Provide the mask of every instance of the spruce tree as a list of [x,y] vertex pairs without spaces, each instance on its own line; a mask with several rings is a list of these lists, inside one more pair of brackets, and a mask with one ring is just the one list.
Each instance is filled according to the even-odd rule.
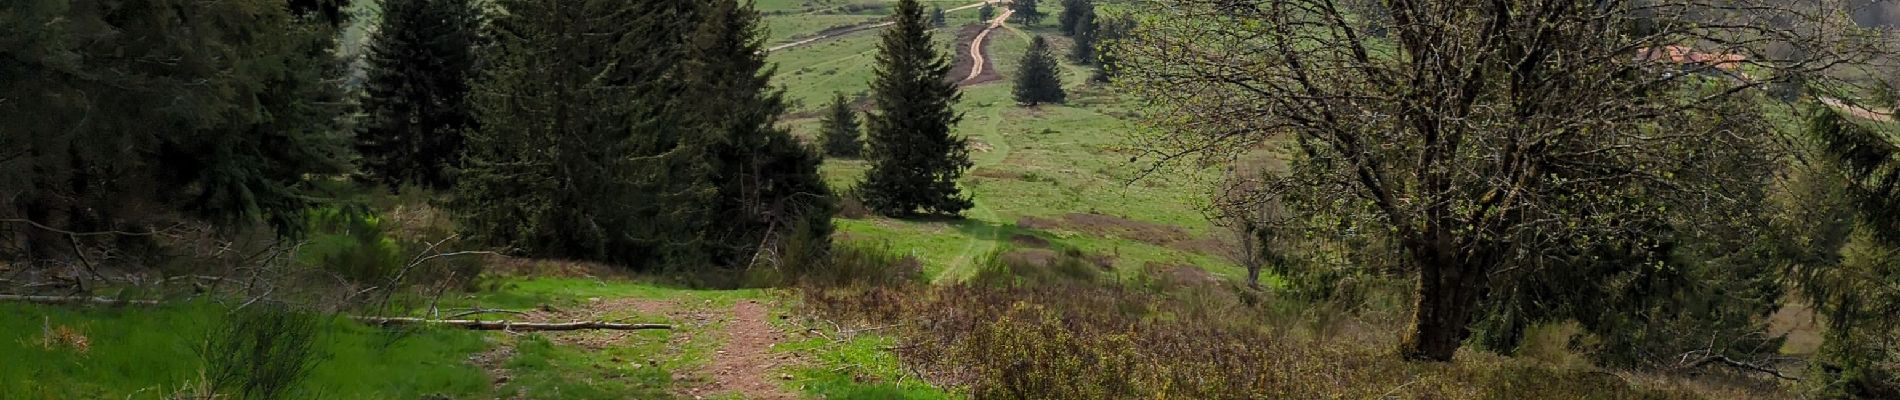
[[841,93],[836,93],[833,100],[827,107],[827,111],[821,122],[821,141],[828,156],[842,158],[857,158],[862,156],[864,145],[862,139],[861,124],[856,111],[852,109],[850,100]]
[[1059,16],[1059,22],[1060,32],[1066,36],[1078,36],[1087,25],[1085,21],[1092,18],[1094,11],[1094,6],[1091,0],[1064,0],[1063,9]]
[[718,191],[710,214],[720,217],[720,223],[711,225],[707,242],[712,244],[712,262],[721,265],[744,267],[766,246],[799,244],[818,247],[774,254],[822,254],[831,230],[830,218],[835,211],[833,197],[817,170],[821,159],[775,123],[786,109],[783,92],[770,84],[775,69],[768,65],[763,50],[767,36],[755,7],[732,0],[714,0],[707,5],[693,42],[690,68],[686,69],[694,106],[686,111],[697,117],[694,126],[705,134],[713,183]]
[[365,117],[357,132],[357,149],[362,158],[362,170],[370,179],[392,186],[406,183],[446,189],[453,184],[452,173],[460,164],[465,132],[474,128],[474,114],[468,102],[469,82],[476,61],[474,51],[480,26],[480,10],[469,0],[384,0],[382,4],[383,18],[370,39],[367,66],[366,96],[362,101]]
[[1059,65],[1050,50],[1047,42],[1042,36],[1035,36],[1021,62],[1021,68],[1015,80],[1014,97],[1018,103],[1034,106],[1044,103],[1062,103],[1066,101],[1066,97],[1059,74]]
[[950,127],[960,120],[960,115],[951,109],[961,96],[954,82],[949,79],[950,61],[937,48],[925,21],[923,10],[916,0],[901,0],[897,6],[893,26],[882,33],[875,78],[872,85],[873,99],[879,109],[869,116],[868,147],[871,167],[858,187],[862,202],[874,211],[891,216],[911,216],[921,214],[956,215],[974,205],[957,187],[958,177],[972,165],[968,158],[967,140],[950,135]]
[[[280,0],[88,2],[21,0],[9,2],[0,18],[0,80],[0,115],[6,118],[0,137],[0,204],[0,219],[23,219],[71,231],[147,231],[161,219],[192,218],[237,230],[267,222],[283,234],[295,234],[305,208],[325,196],[312,185],[346,171],[347,137],[340,124],[345,102],[340,84],[344,68],[334,52],[338,20],[293,12]],[[22,224],[0,224],[0,243],[24,237],[25,254],[0,254],[0,258],[53,259],[73,247],[66,237]],[[142,240],[115,236],[111,240]]]
[[471,135],[467,172],[461,176],[454,205],[459,226],[469,237],[530,255],[598,260],[648,267],[699,265],[706,259],[704,235],[714,187],[708,182],[703,144],[689,141],[681,72],[697,6],[687,2],[602,0],[502,0],[494,24],[495,42],[492,59],[474,97],[481,128]]
[[1085,11],[1078,17],[1077,26],[1073,34],[1074,44],[1069,55],[1072,60],[1078,64],[1087,65],[1095,63],[1096,59],[1097,36],[1099,28],[1094,11],[1090,9]]
[[979,9],[979,23],[987,23],[995,18],[995,7],[990,3],[985,2]]
[[947,26],[947,18],[945,10],[940,7],[942,6],[933,6],[931,17],[932,26],[939,27]]
[[1014,0],[1011,6],[1014,12],[1013,16],[1026,26],[1034,26],[1038,24],[1045,18],[1045,14],[1041,13],[1038,8],[1038,0]]

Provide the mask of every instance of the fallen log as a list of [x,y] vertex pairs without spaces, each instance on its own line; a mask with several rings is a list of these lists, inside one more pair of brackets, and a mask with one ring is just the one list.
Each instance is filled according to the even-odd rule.
[[661,330],[672,329],[672,325],[658,324],[630,324],[595,321],[584,321],[560,323],[547,323],[517,322],[501,320],[492,321],[472,320],[439,320],[403,317],[360,317],[352,317],[362,323],[384,327],[411,325],[444,325],[473,330],[536,331],[614,330]]
[[23,295],[0,295],[0,301],[25,302],[43,304],[65,304],[84,303],[110,305],[135,305],[152,306],[160,304],[155,300],[144,300],[118,299],[106,297],[86,296],[45,296]]

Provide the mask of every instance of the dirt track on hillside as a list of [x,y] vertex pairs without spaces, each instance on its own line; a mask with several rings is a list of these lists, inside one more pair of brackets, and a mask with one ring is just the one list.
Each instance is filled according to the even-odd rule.
[[[1000,75],[995,72],[993,61],[987,57],[982,57],[983,64],[979,66],[976,61],[979,55],[971,53],[973,46],[957,46],[956,62],[951,71],[949,76],[955,78],[960,86],[968,86],[1000,80]],[[959,31],[957,38],[957,43],[972,43],[976,37],[989,29],[985,24],[969,24]]]
[[1006,9],[973,37],[969,41],[969,45],[964,49],[960,49],[959,54],[966,56],[959,59],[965,59],[970,69],[960,85],[967,86],[993,81],[1000,80],[1000,75],[996,73],[992,60],[988,55],[987,40],[991,33],[1000,28],[1004,27],[1009,18],[1013,15],[1013,10]]

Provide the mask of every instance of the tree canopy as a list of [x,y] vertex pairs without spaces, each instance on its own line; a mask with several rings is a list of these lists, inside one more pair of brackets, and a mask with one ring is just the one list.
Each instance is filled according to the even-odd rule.
[[949,77],[950,62],[934,43],[921,6],[914,0],[901,0],[895,10],[895,25],[882,33],[871,97],[877,109],[868,116],[867,148],[871,167],[857,189],[863,203],[879,213],[895,216],[908,216],[920,214],[956,215],[974,205],[958,188],[958,177],[971,166],[966,139],[950,135],[950,128],[962,118],[952,108],[962,95]]
[[[1668,236],[1629,234],[1666,229],[1700,236],[1721,226],[1671,220],[1664,215],[1722,215],[1751,212],[1745,194],[1762,186],[1758,174],[1709,174],[1705,161],[1735,160],[1737,150],[1770,152],[1748,89],[1765,83],[1735,77],[1732,64],[1687,62],[1656,55],[1693,45],[1745,54],[1749,67],[1788,76],[1866,55],[1851,51],[1795,58],[1766,51],[1773,46],[1854,49],[1869,37],[1851,32],[1819,33],[1805,11],[1776,2],[1751,2],[1748,11],[1693,1],[1627,2],[1549,1],[1466,2],[1427,0],[1386,1],[1390,20],[1357,18],[1323,0],[1270,0],[1242,6],[1220,0],[1173,0],[1154,3],[1132,38],[1114,49],[1124,85],[1158,108],[1148,119],[1163,130],[1136,139],[1162,162],[1194,157],[1226,161],[1279,137],[1291,138],[1293,167],[1274,184],[1262,185],[1263,198],[1308,196],[1298,212],[1329,216],[1383,235],[1418,277],[1418,303],[1401,354],[1416,359],[1448,361],[1470,336],[1482,302],[1518,283],[1577,266],[1571,254],[1603,251],[1649,259]],[[1617,263],[1617,273],[1642,274],[1645,262]]]

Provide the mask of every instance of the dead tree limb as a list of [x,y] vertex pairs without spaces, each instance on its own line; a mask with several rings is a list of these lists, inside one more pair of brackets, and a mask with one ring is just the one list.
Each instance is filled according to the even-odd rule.
[[158,305],[160,301],[152,300],[116,299],[107,297],[85,296],[43,296],[21,295],[0,295],[0,301],[25,302],[43,304],[67,304],[84,303],[110,305],[134,305],[153,306]]
[[1699,368],[1711,364],[1719,364],[1739,369],[1768,374],[1780,379],[1795,381],[1801,381],[1798,378],[1786,375],[1776,369],[1752,363],[1743,362],[1721,355],[1713,355],[1705,358],[1690,365],[1689,368]]
[[670,330],[673,326],[662,324],[629,324],[594,321],[583,321],[560,323],[535,323],[529,322],[465,320],[437,320],[401,317],[360,317],[352,317],[362,323],[384,327],[414,325],[447,325],[473,330],[536,331],[614,330]]

